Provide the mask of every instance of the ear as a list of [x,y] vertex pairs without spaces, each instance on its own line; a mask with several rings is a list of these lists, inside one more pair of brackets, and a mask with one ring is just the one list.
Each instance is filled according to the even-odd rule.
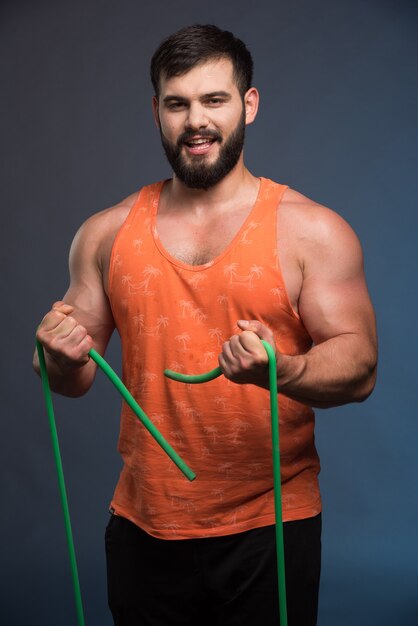
[[160,129],[159,109],[159,101],[157,97],[153,95],[152,102],[153,115],[155,123],[158,129]]
[[250,124],[254,121],[257,114],[259,102],[259,95],[258,91],[255,87],[251,87],[246,93],[244,97],[244,102],[246,117],[246,125]]

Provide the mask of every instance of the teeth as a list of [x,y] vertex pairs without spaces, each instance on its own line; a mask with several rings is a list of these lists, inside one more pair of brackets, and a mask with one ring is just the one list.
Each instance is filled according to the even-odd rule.
[[210,140],[208,139],[198,139],[188,142],[188,143],[193,145],[197,145],[205,143],[210,143]]

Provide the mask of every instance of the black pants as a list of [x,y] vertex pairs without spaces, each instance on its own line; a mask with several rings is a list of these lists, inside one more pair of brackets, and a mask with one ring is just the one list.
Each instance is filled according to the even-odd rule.
[[[109,604],[116,626],[279,626],[277,573],[274,525],[224,537],[183,540],[161,540],[152,537],[124,518],[112,515],[106,530],[106,546]],[[316,626],[321,554],[321,515],[312,518],[284,524],[284,532],[288,626]]]

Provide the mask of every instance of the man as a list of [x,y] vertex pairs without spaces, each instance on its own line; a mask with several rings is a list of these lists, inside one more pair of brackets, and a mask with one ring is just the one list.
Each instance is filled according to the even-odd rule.
[[[55,391],[72,397],[84,394],[93,382],[96,366],[87,353],[92,346],[102,354],[116,326],[122,338],[124,382],[159,428],[198,476],[191,484],[175,468],[125,405],[122,410],[119,449],[125,462],[112,502],[106,537],[109,602],[116,626],[216,625],[271,626],[279,624],[274,533],[274,513],[268,393],[267,357],[261,339],[275,347],[277,355],[281,438],[283,507],[289,626],[309,626],[316,623],[320,562],[321,505],[317,479],[319,462],[314,443],[314,416],[310,407],[330,407],[364,400],[374,388],[376,361],[375,322],[362,267],[362,253],[357,237],[340,216],[283,185],[254,177],[243,164],[244,128],[255,120],[260,95],[252,85],[252,59],[243,42],[214,26],[191,26],[165,39],[152,58],[153,112],[166,154],[174,172],[173,179],[145,187],[119,204],[88,219],[76,236],[70,252],[70,286],[62,301],[56,302],[40,324],[37,336],[44,346],[51,383]],[[163,378],[164,367],[195,374],[214,368],[217,358],[225,376],[202,386],[181,385]]]

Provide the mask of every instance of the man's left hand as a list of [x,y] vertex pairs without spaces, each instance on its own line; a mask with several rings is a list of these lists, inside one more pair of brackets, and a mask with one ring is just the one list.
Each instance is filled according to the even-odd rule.
[[269,383],[268,376],[268,359],[266,351],[261,340],[268,342],[277,352],[275,344],[273,332],[266,326],[257,320],[237,320],[237,326],[243,331],[239,334],[233,335],[230,339],[223,344],[222,351],[219,356],[219,364],[226,378],[238,384],[254,384],[263,387],[268,388]]

